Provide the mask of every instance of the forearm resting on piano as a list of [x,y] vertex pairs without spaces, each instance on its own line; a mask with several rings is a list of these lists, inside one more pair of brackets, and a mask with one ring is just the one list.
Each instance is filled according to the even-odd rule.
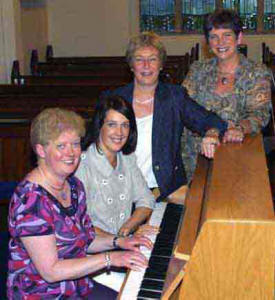
[[151,215],[152,211],[153,210],[145,207],[138,207],[140,208],[136,208],[134,212],[130,218],[123,224],[118,233],[118,235],[125,236],[126,236],[136,231],[140,225],[147,221]]
[[108,232],[103,230],[100,228],[96,226],[94,226],[95,231],[98,236],[107,237],[114,237],[114,235]]

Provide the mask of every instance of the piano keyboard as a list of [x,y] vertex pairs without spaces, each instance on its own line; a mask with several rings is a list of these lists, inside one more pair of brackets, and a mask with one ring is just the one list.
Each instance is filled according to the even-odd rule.
[[154,235],[148,236],[154,244],[154,248],[151,251],[144,247],[141,248],[141,252],[149,259],[149,264],[147,269],[140,271],[130,271],[125,285],[120,298],[122,300],[145,299],[160,299],[162,293],[169,262],[173,252],[174,244],[179,224],[184,207],[185,206],[161,202],[156,204],[156,207],[153,212],[149,222],[153,226],[160,226],[160,231],[158,235]]

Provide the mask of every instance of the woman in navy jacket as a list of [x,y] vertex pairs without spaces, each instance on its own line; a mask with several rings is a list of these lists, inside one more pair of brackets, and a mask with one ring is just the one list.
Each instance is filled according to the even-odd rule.
[[185,172],[181,156],[180,141],[184,126],[204,137],[202,144],[202,153],[207,157],[212,158],[214,154],[215,148],[219,143],[219,136],[223,135],[227,128],[227,123],[220,119],[217,115],[206,110],[191,99],[184,88],[180,86],[159,82],[158,76],[166,57],[166,51],[157,34],[145,32],[131,39],[129,43],[126,55],[129,64],[134,74],[134,82],[113,91],[107,91],[103,93],[103,97],[112,94],[121,96],[130,102],[133,106],[136,118],[138,129],[138,140],[136,152],[137,160],[139,166],[148,184],[151,189],[159,188],[160,198],[164,198],[170,195],[187,183]]

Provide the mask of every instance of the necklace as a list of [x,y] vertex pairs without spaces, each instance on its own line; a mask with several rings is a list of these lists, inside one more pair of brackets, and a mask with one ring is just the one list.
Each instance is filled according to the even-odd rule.
[[61,199],[65,201],[67,198],[67,194],[65,190],[64,191],[65,185],[65,180],[61,187],[59,187],[55,186],[49,182],[44,172],[43,171],[39,166],[38,169],[41,175],[44,180],[44,182],[46,185],[47,186],[51,189],[57,192]]
[[226,77],[222,77],[221,79],[221,83],[224,85],[228,84],[229,82],[228,78]]
[[235,70],[234,72],[224,72],[218,71],[218,73],[221,77],[221,82],[223,85],[227,85],[230,81],[230,78],[229,77],[233,74],[235,74]]
[[136,98],[135,99],[134,98],[135,102],[142,104],[149,103],[153,101],[154,99],[154,97],[147,99],[142,101]]

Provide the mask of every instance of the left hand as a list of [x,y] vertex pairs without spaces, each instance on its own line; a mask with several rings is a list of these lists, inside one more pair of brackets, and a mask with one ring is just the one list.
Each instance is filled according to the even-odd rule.
[[215,151],[217,146],[221,145],[220,144],[219,138],[216,136],[206,136],[202,139],[201,148],[201,153],[207,157],[208,158],[213,158],[214,156]]
[[244,134],[242,130],[237,128],[231,127],[233,128],[229,128],[225,133],[223,139],[223,143],[240,143],[242,142],[244,138]]
[[134,234],[135,236],[139,236],[140,238],[140,236],[157,235],[159,232],[159,227],[150,225],[148,224],[144,224],[140,226],[139,227],[137,230]]
[[131,237],[121,237],[117,239],[117,244],[120,248],[135,251],[140,251],[139,248],[140,246],[144,246],[148,248],[148,249],[152,249],[153,247],[153,243],[146,237],[142,236],[140,237],[133,236]]
[[124,237],[128,236],[133,231],[132,227],[127,224],[127,222],[124,224],[123,224],[119,230],[118,235]]

